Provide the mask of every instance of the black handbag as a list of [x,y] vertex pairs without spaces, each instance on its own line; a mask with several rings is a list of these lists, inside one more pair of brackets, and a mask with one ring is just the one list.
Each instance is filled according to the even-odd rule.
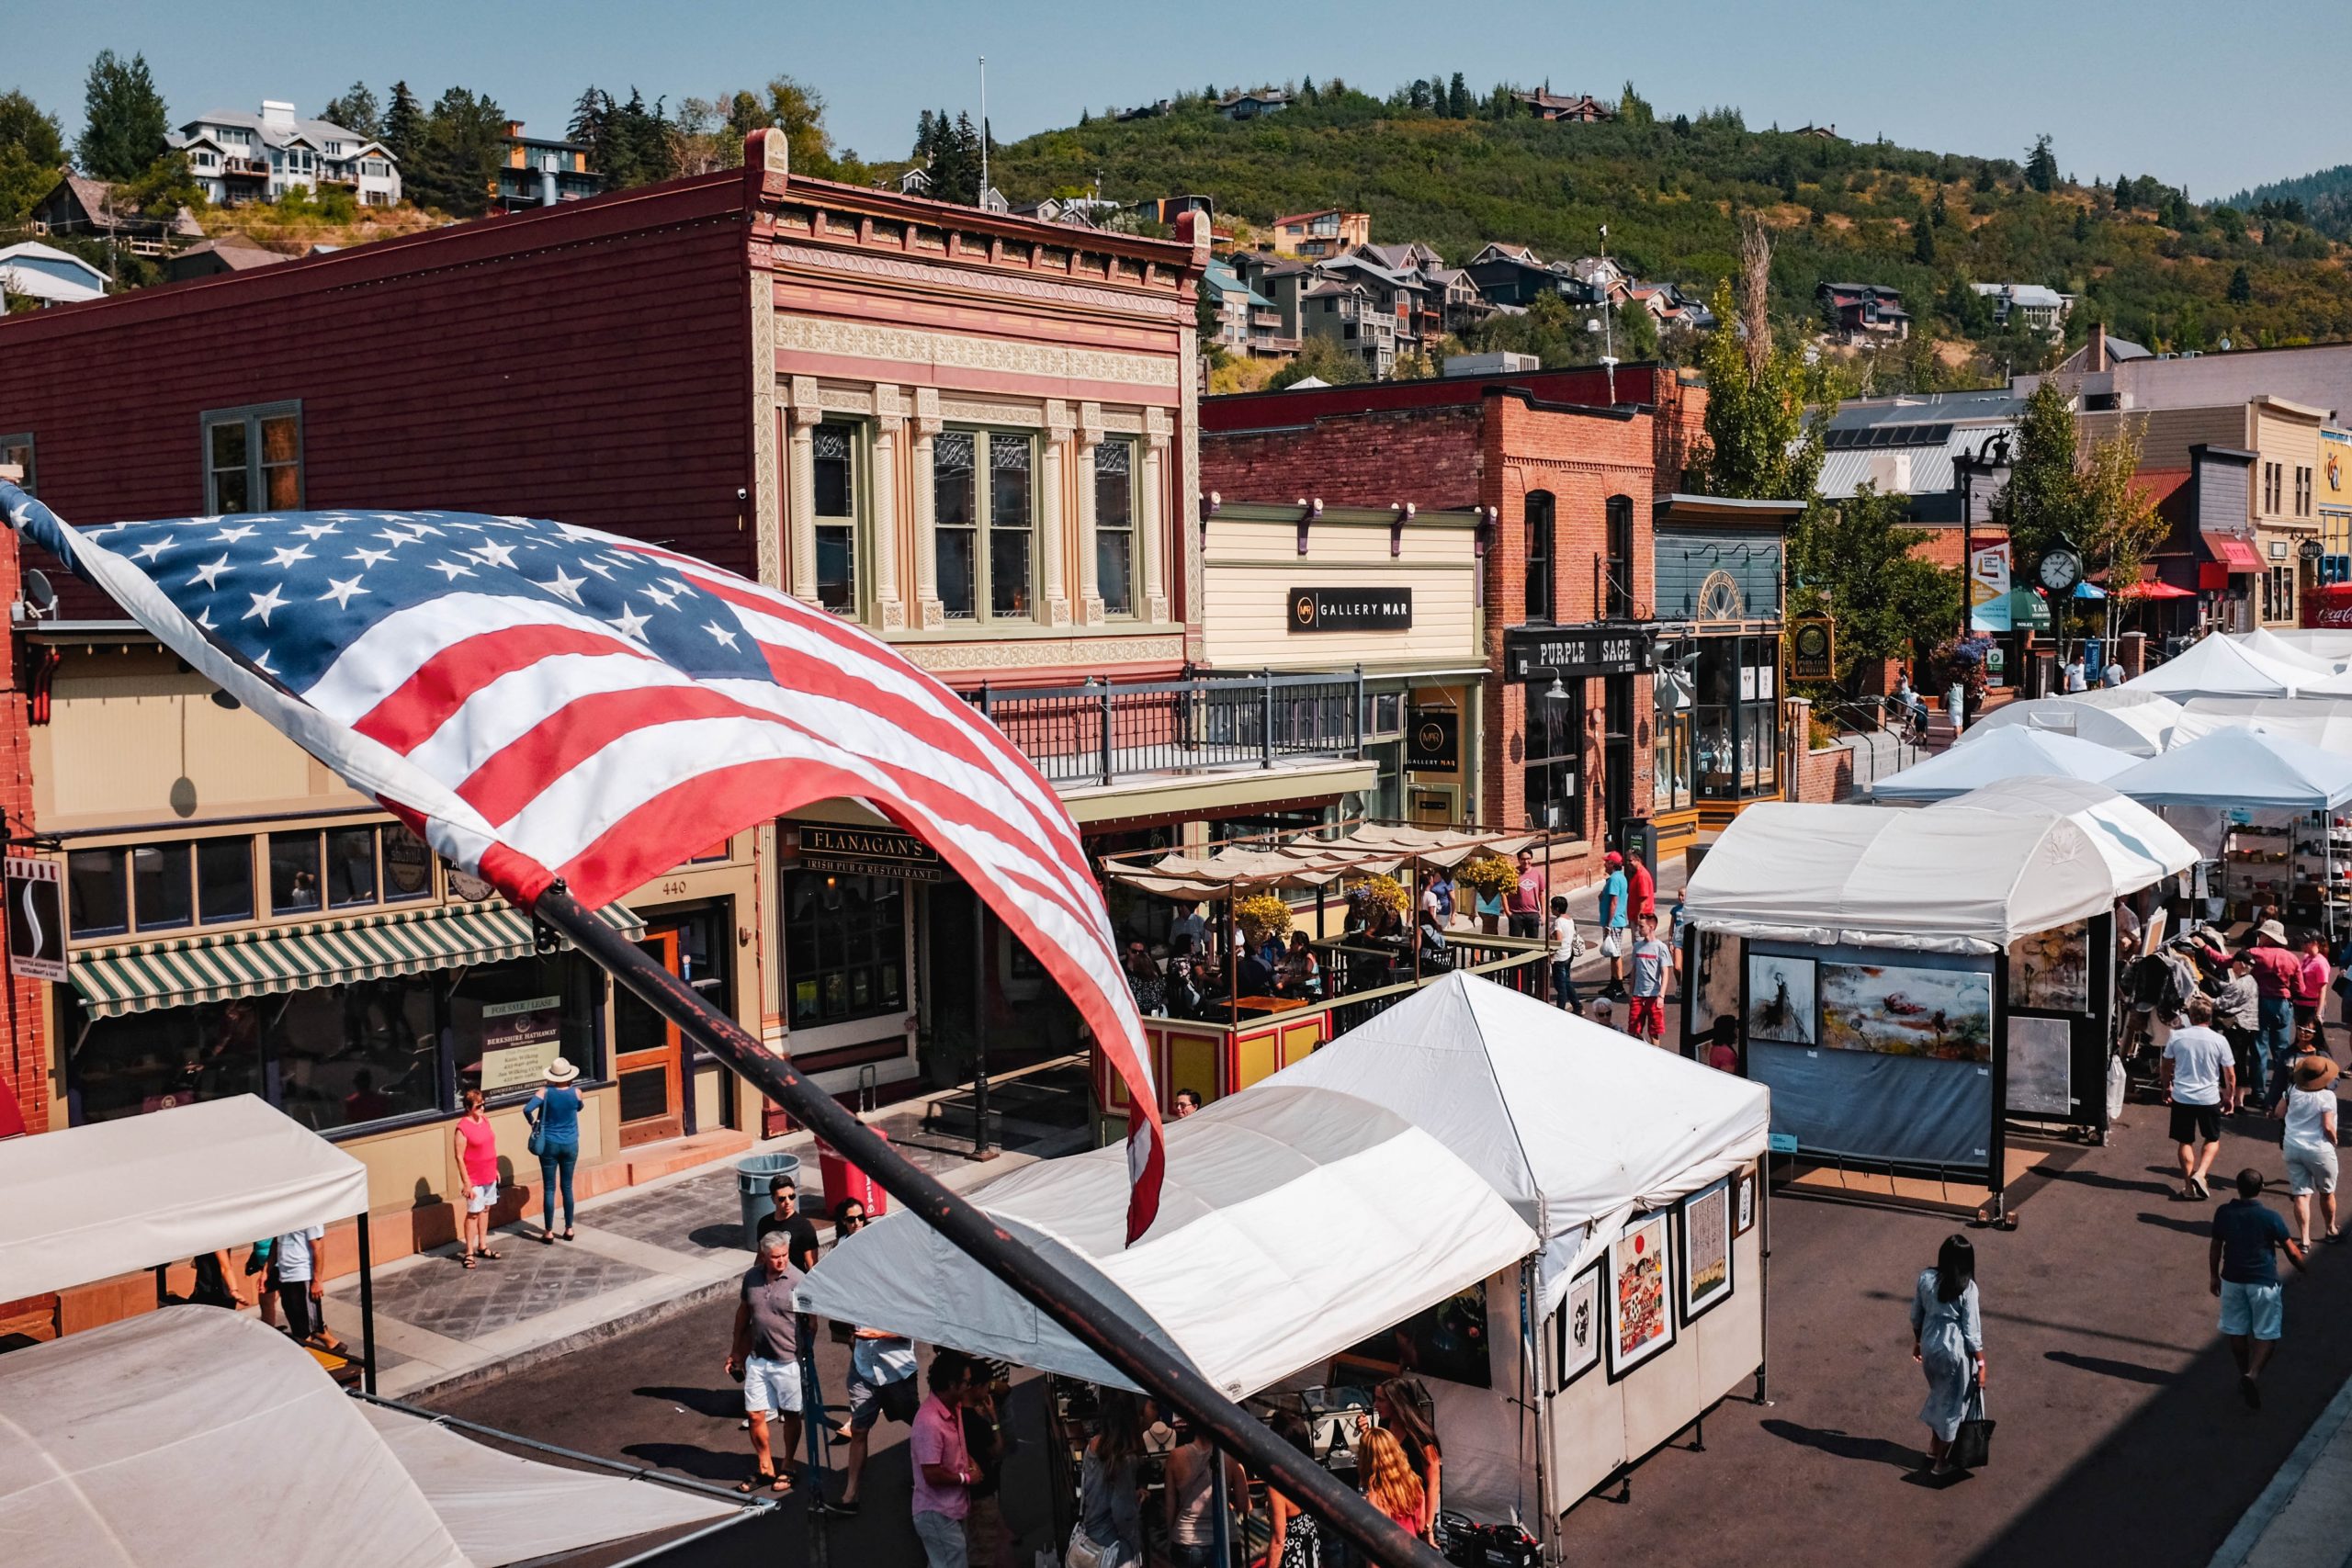
[[1996,1424],[1986,1413],[1983,1386],[1980,1380],[1973,1375],[1968,1397],[1946,1461],[1955,1468],[1969,1470],[1981,1468],[1989,1463],[1991,1443]]

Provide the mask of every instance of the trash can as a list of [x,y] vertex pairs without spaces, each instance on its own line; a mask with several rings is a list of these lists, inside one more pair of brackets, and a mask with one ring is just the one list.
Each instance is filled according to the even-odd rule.
[[[820,1142],[818,1146],[822,1191],[827,1213],[831,1214],[842,1201],[854,1199],[859,1202],[871,1219],[882,1217],[888,1211],[888,1192],[868,1175],[849,1162],[829,1145]],[[888,1134],[878,1126],[868,1129],[888,1142]]]
[[743,1244],[747,1248],[754,1246],[759,1220],[774,1211],[769,1184],[777,1174],[791,1177],[797,1184],[802,1160],[796,1155],[778,1153],[749,1156],[736,1163],[741,1202]]

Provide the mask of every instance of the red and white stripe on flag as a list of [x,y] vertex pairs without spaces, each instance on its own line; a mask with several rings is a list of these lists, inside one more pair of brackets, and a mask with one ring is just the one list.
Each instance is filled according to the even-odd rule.
[[[820,609],[694,558],[599,532],[531,520],[444,513],[305,513],[238,517],[225,561],[164,570],[184,531],[141,524],[75,531],[23,492],[0,484],[10,523],[51,546],[191,664],[420,831],[442,853],[526,907],[557,880],[590,907],[612,901],[728,836],[825,798],[857,798],[933,846],[1066,990],[1140,1111],[1131,1118],[1129,1241],[1155,1217],[1164,1162],[1158,1100],[1138,1016],[1075,823],[1035,765],[972,705],[877,639]],[[357,517],[462,540],[464,528],[492,541],[401,576],[401,560],[362,547],[361,572],[267,607],[216,625],[218,576],[248,562],[296,560]],[[696,671],[644,630],[653,601],[597,599],[614,570],[634,567],[691,600],[713,662]],[[377,594],[364,625],[334,614]]]

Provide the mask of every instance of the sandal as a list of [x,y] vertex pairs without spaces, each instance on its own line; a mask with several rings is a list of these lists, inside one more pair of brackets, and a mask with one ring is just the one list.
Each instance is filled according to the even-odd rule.
[[472,1270],[478,1266],[472,1254],[462,1255],[459,1260],[462,1268],[468,1270]]
[[537,1238],[542,1246],[552,1246],[555,1240],[555,1235],[551,1231],[543,1234]]
[[560,1239],[568,1243],[574,1241],[575,1237],[572,1230],[569,1228],[561,1234]]
[[755,1476],[741,1483],[734,1489],[741,1495],[751,1495],[759,1490],[763,1483],[773,1483],[780,1478],[773,1472],[763,1471],[756,1473]]
[[477,1252],[474,1256],[480,1259],[493,1260],[499,1260],[502,1255],[497,1252],[484,1248]]

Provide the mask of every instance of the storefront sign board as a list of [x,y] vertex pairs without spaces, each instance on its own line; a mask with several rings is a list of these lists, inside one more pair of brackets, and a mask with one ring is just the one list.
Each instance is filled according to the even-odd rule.
[[68,976],[61,862],[42,858],[11,855],[6,857],[6,920],[10,974],[17,977],[63,983]]
[[947,867],[935,850],[916,836],[897,829],[803,822],[793,825],[799,867],[803,870],[888,877],[909,881],[937,882],[946,878]]
[[1295,587],[1288,591],[1288,629],[1294,633],[1385,631],[1411,629],[1413,590],[1407,586],[1374,588]]
[[548,996],[486,1005],[482,1010],[484,1031],[480,1088],[487,1095],[541,1082],[548,1065],[560,1054],[561,997]]
[[1592,626],[1571,628],[1511,628],[1506,631],[1506,660],[1511,680],[1549,682],[1556,674],[1565,679],[1645,672],[1654,668],[1656,639],[1652,629],[1619,626]]
[[1417,710],[1408,728],[1406,768],[1412,771],[1457,772],[1461,766],[1460,715],[1446,711]]

